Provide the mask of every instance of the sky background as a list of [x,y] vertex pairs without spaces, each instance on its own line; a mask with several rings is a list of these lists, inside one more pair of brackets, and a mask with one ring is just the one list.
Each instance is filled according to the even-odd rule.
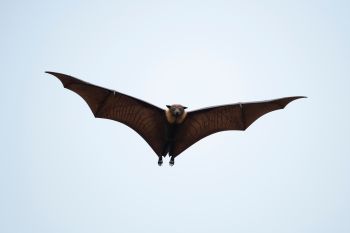
[[[0,122],[0,232],[7,233],[133,232],[204,233],[218,232],[315,233],[332,232],[343,233],[350,232],[350,143],[349,75],[350,71],[350,1],[193,1],[131,1],[0,1],[0,14],[1,113]],[[139,135],[120,123],[94,118],[86,103],[74,93],[64,89],[58,80],[43,72],[47,70],[66,73],[95,84],[117,90],[162,107],[167,104],[180,103],[192,110],[212,105],[270,99],[295,95],[304,95],[310,98],[294,101],[283,110],[273,112],[259,119],[246,132],[232,131],[215,134],[196,143],[177,158],[174,167],[168,167],[168,157],[163,166],[158,168],[156,155]]]

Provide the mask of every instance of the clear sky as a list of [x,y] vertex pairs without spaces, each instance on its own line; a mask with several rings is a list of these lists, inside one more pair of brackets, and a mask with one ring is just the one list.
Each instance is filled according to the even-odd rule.
[[[0,154],[0,232],[13,233],[140,232],[196,233],[229,232],[303,233],[350,232],[350,143],[349,75],[350,71],[350,1],[226,1],[222,0],[208,1],[129,1],[0,1],[0,75],[1,79]],[[181,103],[191,110],[212,105],[270,99],[294,95],[305,95],[310,98],[295,101],[282,110],[265,115],[244,132],[234,131],[215,134],[197,143],[177,158],[174,167],[168,167],[168,158],[162,167],[158,167],[155,154],[139,135],[120,123],[94,118],[86,103],[74,93],[64,89],[59,81],[43,71],[47,70],[60,72],[143,99],[160,107],[174,103]]]

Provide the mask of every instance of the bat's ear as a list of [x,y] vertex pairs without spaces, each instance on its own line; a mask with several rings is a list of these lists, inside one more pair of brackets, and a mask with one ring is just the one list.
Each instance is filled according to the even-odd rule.
[[170,109],[171,107],[171,105],[166,105],[166,107]]
[[183,109],[187,109],[188,108],[184,106]]

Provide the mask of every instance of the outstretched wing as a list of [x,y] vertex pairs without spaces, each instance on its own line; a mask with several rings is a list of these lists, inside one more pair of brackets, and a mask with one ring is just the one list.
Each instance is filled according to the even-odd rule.
[[178,131],[176,135],[175,142],[169,154],[172,156],[176,156],[201,139],[211,134],[222,131],[231,130],[245,130],[256,120],[263,115],[274,110],[282,109],[289,103],[294,100],[305,97],[299,96],[287,97],[268,101],[244,103],[239,103],[235,104],[211,107],[197,110],[188,113],[183,123],[179,125]]
[[80,95],[87,103],[96,118],[104,118],[114,120],[122,123],[128,126],[137,132],[148,143],[158,156],[163,155],[164,153],[165,142],[164,127],[164,110],[146,102],[119,92],[94,85],[64,74],[53,72],[46,72],[58,78],[62,83],[64,87]]

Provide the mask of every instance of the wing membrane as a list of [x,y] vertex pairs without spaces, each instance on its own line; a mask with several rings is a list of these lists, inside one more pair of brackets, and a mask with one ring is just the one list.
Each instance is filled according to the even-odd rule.
[[174,145],[170,153],[171,156],[176,156],[198,141],[205,137],[217,132],[229,130],[246,130],[252,123],[265,114],[275,110],[282,109],[289,103],[294,100],[305,97],[299,96],[289,97],[266,101],[258,102],[239,103],[235,104],[218,106],[211,107],[190,112],[188,112],[187,116],[182,125],[180,124]]
[[148,143],[158,156],[163,155],[164,153],[165,142],[164,127],[165,123],[164,110],[146,102],[119,92],[94,85],[68,75],[54,72],[46,72],[58,78],[62,83],[64,87],[80,95],[86,102],[89,106],[95,117],[114,120],[122,123],[128,126],[137,132]]

